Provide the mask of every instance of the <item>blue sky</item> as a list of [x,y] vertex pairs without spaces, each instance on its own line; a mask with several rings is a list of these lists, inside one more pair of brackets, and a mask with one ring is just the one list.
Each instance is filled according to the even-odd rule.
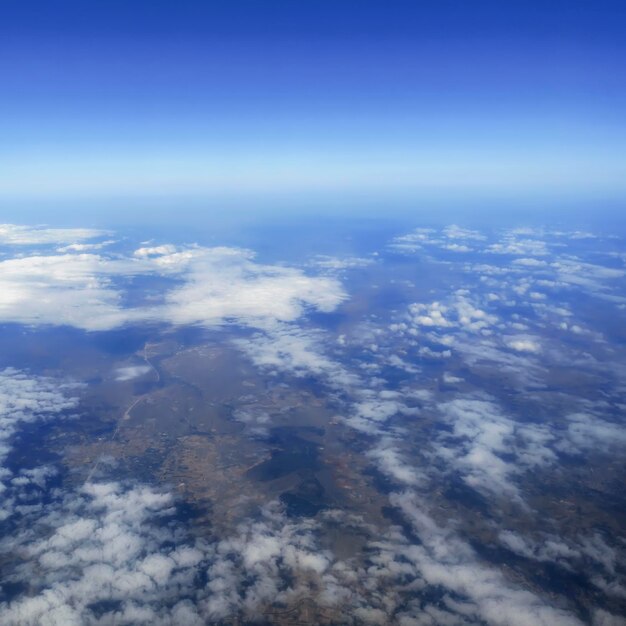
[[82,1],[78,2],[6,0],[0,10],[0,199],[82,198],[159,195],[222,196],[345,192],[410,197],[428,193],[456,196],[487,194],[622,198],[626,193],[626,126],[623,113],[626,108],[626,5],[618,2],[418,2],[300,2]]

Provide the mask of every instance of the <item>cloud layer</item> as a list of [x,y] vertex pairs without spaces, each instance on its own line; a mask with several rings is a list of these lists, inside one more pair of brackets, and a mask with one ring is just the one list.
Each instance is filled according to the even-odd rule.
[[[265,329],[277,322],[293,322],[309,307],[322,311],[331,311],[346,297],[340,284],[332,278],[307,275],[299,269],[255,263],[251,251],[223,247],[211,248],[191,247],[178,250],[169,245],[137,249],[131,256],[85,253],[36,254],[0,261],[0,320],[26,324],[69,325],[88,330],[108,330],[129,324],[160,322],[174,324],[197,324],[217,326],[226,322],[232,322]],[[163,283],[164,297],[150,305],[126,306],[123,301],[135,277],[148,276],[176,281],[174,285]]]

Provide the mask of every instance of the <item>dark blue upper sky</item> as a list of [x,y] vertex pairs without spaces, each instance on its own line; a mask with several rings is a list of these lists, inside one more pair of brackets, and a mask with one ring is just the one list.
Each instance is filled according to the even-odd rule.
[[6,197],[171,193],[298,192],[305,190],[365,190],[411,194],[431,190],[466,193],[484,191],[621,196],[626,189],[624,164],[626,92],[626,2],[516,2],[421,1],[354,2],[113,0],[51,1],[5,0],[0,7],[0,194]]
[[489,37],[527,42],[545,40],[554,44],[569,39],[579,43],[586,41],[619,44],[623,41],[624,11],[623,2],[567,0],[506,0],[392,0],[385,2],[366,0],[299,0],[176,0],[39,0],[5,0],[2,4],[2,30],[4,35],[29,38],[45,36],[82,38],[127,36],[160,40],[164,37],[246,39],[312,39],[335,38],[346,40],[361,38],[368,42],[399,38],[470,39]]

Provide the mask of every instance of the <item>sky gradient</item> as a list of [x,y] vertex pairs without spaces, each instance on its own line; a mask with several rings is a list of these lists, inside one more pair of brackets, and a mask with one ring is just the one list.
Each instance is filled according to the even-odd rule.
[[243,2],[99,2],[34,2],[9,0],[0,7],[0,197],[3,201],[163,195],[212,196],[349,192],[410,197],[421,193],[539,195],[558,197],[626,197],[626,85],[626,6],[618,2]]

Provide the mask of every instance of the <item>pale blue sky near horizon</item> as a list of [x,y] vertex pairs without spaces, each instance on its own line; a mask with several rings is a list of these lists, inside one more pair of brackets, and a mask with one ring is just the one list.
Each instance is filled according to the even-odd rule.
[[42,207],[52,202],[83,200],[88,207],[108,198],[190,198],[227,198],[262,204],[274,197],[299,199],[304,194],[385,199],[399,203],[428,198],[454,202],[461,198],[540,199],[574,204],[585,200],[617,203],[626,198],[626,85],[625,7],[615,2],[364,2],[167,2],[7,1],[0,11],[0,207],[23,203]]

